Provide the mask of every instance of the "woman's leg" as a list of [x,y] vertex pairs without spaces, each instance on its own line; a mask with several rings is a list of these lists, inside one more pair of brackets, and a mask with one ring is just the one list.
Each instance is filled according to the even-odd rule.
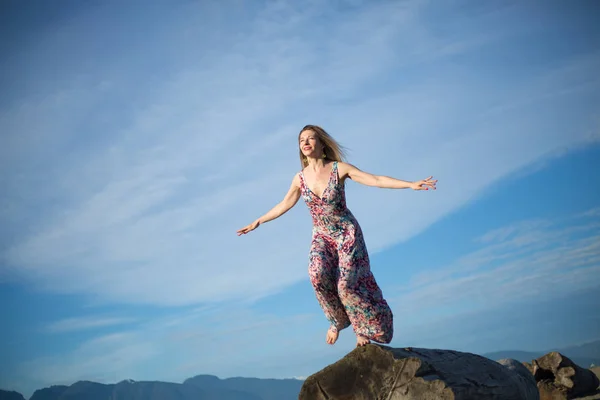
[[331,326],[327,336],[327,342],[333,344],[337,339],[338,332],[346,327],[350,326],[350,321],[344,307],[338,295],[337,283],[338,271],[338,259],[335,251],[329,243],[322,237],[317,236],[313,238],[311,246],[309,260],[309,275],[311,283],[315,291],[316,297],[322,309]]
[[370,269],[370,263],[368,253],[361,230],[359,228],[344,236],[338,251],[340,273],[338,283],[338,292],[357,337],[357,342],[360,346],[371,340],[381,343],[389,343],[393,336],[393,315]]

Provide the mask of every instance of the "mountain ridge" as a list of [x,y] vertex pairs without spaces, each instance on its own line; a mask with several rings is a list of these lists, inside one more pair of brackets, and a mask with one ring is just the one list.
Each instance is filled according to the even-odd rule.
[[[303,381],[298,379],[291,378],[283,379],[269,379],[236,377],[222,379],[213,375],[204,374],[188,378],[182,383],[160,381],[138,381],[127,379],[114,383],[107,384],[84,380],[78,381],[69,386],[61,385],[56,385],[36,390],[28,400],[172,400],[253,400],[296,399]],[[17,392],[10,392],[0,389],[0,400],[24,400],[24,396]],[[22,397],[8,397],[8,393],[15,394]]]
[[492,359],[496,361],[502,359],[511,358],[521,362],[529,362],[542,356],[550,352],[555,351],[560,353],[566,356],[578,365],[585,368],[589,368],[593,364],[597,366],[600,365],[600,339],[577,345],[571,345],[560,348],[553,348],[542,351],[507,350],[483,353],[479,355]]

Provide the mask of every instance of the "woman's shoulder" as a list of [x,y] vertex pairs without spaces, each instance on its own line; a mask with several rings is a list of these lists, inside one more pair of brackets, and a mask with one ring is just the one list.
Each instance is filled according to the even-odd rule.
[[349,166],[349,164],[343,161],[336,161],[336,163],[338,170],[346,170]]
[[351,164],[343,161],[338,161],[338,166],[337,168],[340,179],[345,179],[352,168],[356,168]]
[[292,183],[296,185],[296,186],[300,186],[300,182],[302,178],[302,174],[303,170],[296,172],[294,176],[293,175]]

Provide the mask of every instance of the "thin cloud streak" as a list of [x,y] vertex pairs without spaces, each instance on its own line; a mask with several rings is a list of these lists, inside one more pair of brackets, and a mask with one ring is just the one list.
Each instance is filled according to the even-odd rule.
[[120,332],[94,338],[77,346],[72,352],[63,354],[59,359],[51,356],[38,358],[22,364],[16,367],[16,372],[20,377],[29,376],[29,384],[65,384],[69,385],[80,380],[90,380],[105,383],[113,383],[122,380],[124,376],[131,376],[134,371],[138,370],[140,366],[148,362],[155,356],[161,352],[159,345],[148,340],[134,332]]
[[110,317],[79,317],[77,318],[69,318],[57,321],[50,324],[45,328],[46,331],[52,333],[61,333],[92,329],[96,328],[113,326],[127,324],[136,321],[134,318]]
[[[488,232],[477,240],[485,246],[457,260],[455,264],[413,276],[404,294],[391,301],[403,309],[403,313],[420,314],[434,311],[442,304],[444,308],[463,309],[480,309],[510,303],[535,299],[551,298],[600,285],[600,221],[598,217],[588,212],[589,218],[583,220],[576,215],[567,220],[540,220],[524,221]],[[551,288],[560,288],[560,294]]]

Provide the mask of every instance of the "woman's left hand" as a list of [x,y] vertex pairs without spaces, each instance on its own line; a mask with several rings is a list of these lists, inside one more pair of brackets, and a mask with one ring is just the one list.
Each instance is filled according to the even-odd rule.
[[429,188],[436,189],[436,185],[437,181],[432,179],[433,177],[431,176],[427,178],[422,180],[416,181],[411,183],[411,189],[416,190],[429,190]]

